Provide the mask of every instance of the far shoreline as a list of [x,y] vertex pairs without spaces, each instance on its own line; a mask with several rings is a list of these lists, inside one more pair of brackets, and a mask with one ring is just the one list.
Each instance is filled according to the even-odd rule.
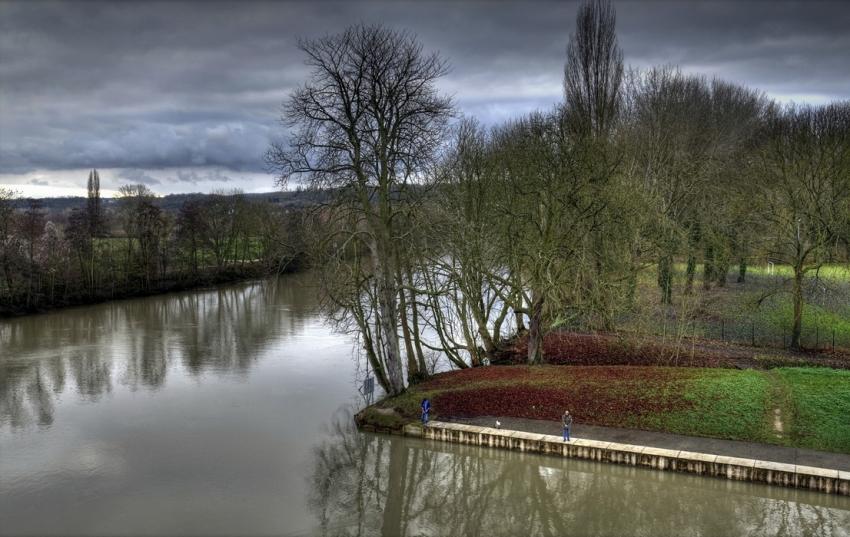
[[264,263],[256,262],[220,270],[214,269],[206,271],[193,279],[181,278],[165,279],[154,286],[147,288],[136,288],[120,291],[110,295],[76,296],[66,301],[48,305],[42,304],[32,308],[8,306],[0,303],[0,320],[18,318],[74,308],[125,300],[155,296],[181,292],[206,289],[224,285],[266,278],[276,276],[304,272],[305,268],[295,262],[287,265],[283,271],[270,270]]

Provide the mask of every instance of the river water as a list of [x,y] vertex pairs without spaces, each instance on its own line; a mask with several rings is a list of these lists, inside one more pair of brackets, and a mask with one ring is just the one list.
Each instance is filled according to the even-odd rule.
[[296,275],[212,289],[121,301],[0,321],[0,535],[736,535],[850,535],[850,498],[649,470],[359,433],[351,427],[351,412],[364,403],[357,390],[353,340],[328,328],[317,311],[316,291],[308,275]]

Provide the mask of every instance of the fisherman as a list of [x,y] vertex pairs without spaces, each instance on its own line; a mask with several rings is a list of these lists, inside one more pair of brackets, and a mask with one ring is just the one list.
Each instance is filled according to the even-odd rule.
[[565,411],[562,417],[563,431],[563,438],[564,442],[570,442],[570,432],[571,426],[573,422],[573,418],[568,409]]

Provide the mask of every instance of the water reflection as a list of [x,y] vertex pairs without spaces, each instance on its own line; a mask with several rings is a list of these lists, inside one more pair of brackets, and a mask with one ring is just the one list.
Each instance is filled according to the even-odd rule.
[[210,290],[119,302],[0,322],[0,534],[65,535],[265,535],[310,532],[325,535],[516,535],[813,534],[847,535],[849,498],[535,456],[355,433],[350,413],[338,413],[328,435],[320,436],[320,427],[341,403],[357,401],[352,340],[331,332],[316,312],[316,297],[307,275]]
[[84,400],[94,401],[111,392],[116,382],[134,389],[156,390],[167,382],[170,368],[182,367],[192,376],[199,377],[206,373],[245,375],[260,354],[271,344],[301,331],[308,312],[316,308],[315,297],[303,291],[305,286],[311,286],[309,275],[296,275],[229,286],[203,292],[190,292],[107,303],[15,319],[0,321],[0,427],[20,428],[32,425],[47,427],[53,424],[56,397],[73,391]]
[[321,536],[485,535],[821,535],[847,535],[850,524],[850,502],[845,498],[809,492],[611,465],[393,437],[357,433],[351,424],[350,413],[340,413],[333,422],[331,438],[315,449],[310,504],[320,524]]

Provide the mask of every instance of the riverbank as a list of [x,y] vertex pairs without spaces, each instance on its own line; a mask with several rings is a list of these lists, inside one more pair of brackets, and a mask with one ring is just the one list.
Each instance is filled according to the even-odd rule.
[[[23,298],[14,302],[0,301],[0,319],[40,313],[71,307],[97,304],[117,300],[129,299],[185,291],[238,282],[269,276],[276,273],[265,263],[255,262],[225,267],[221,269],[208,268],[195,274],[176,274],[169,278],[160,279],[145,287],[140,284],[115,286],[107,289],[101,289],[91,294],[80,288],[68,293],[61,289],[56,289],[56,298],[49,302],[42,301],[32,306],[27,306]],[[288,264],[280,274],[297,272],[301,270],[300,264],[292,262]]]
[[824,368],[779,368],[765,371],[728,369],[621,366],[492,366],[461,370],[440,374],[396,397],[383,400],[359,413],[357,420],[361,428],[386,431],[397,430],[418,419],[420,399],[428,397],[433,403],[433,418],[446,421],[495,416],[556,422],[565,409],[569,409],[579,424],[660,432],[699,437],[752,442],[850,454],[850,430],[845,417],[850,414],[850,372]]

